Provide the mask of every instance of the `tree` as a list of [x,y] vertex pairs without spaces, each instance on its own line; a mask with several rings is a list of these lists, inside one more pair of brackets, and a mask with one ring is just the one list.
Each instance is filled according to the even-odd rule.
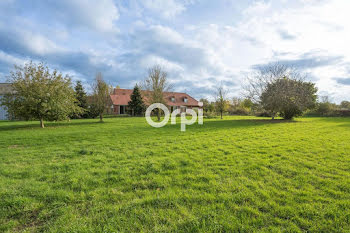
[[[166,105],[166,102],[164,98],[164,92],[169,91],[172,87],[169,82],[167,76],[168,76],[166,72],[158,65],[156,65],[151,68],[150,68],[148,72],[148,76],[145,81],[144,84],[144,89],[147,90],[146,94],[148,99],[150,103],[148,104],[161,103],[165,105]],[[157,116],[159,122],[160,120],[161,109],[157,109]]]
[[285,77],[296,80],[304,80],[305,78],[294,68],[277,62],[275,63],[271,63],[267,65],[261,66],[256,67],[254,71],[246,78],[246,83],[244,86],[245,93],[245,97],[251,100],[255,103],[259,103],[261,95],[265,90],[268,85],[274,82],[278,79]]
[[250,110],[253,108],[254,104],[252,100],[247,98],[246,98],[242,101],[241,105],[242,107]]
[[94,103],[91,103],[88,108],[88,118],[90,118],[94,119],[100,115],[98,108]]
[[260,97],[261,103],[264,109],[275,113],[279,112],[281,117],[285,119],[292,119],[293,117],[301,115],[305,110],[309,109],[314,108],[316,103],[317,97],[317,89],[314,83],[299,80],[291,79],[287,77],[282,78],[278,79],[273,82],[268,84],[266,88]]
[[132,115],[134,116],[138,116],[142,115],[145,110],[145,105],[142,98],[140,90],[138,86],[139,85],[135,85],[133,92],[130,97],[132,99],[128,102],[128,106],[131,111]]
[[94,109],[98,114],[100,119],[100,122],[103,122],[103,114],[110,103],[110,90],[109,85],[105,82],[103,78],[102,73],[98,72],[96,76],[92,87],[93,91],[92,101],[92,105]]
[[217,89],[215,98],[216,100],[215,104],[216,106],[217,111],[220,113],[221,119],[223,119],[223,113],[228,110],[227,109],[229,105],[229,104],[226,98],[226,92],[223,86],[221,84]]
[[201,98],[199,102],[202,102],[203,104],[203,109],[204,113],[209,115],[209,114],[214,112],[215,110],[215,104],[214,102],[210,102],[210,101],[204,98]]
[[348,101],[342,101],[340,105],[341,108],[346,109],[350,109],[350,102]]
[[[293,67],[284,64],[278,63],[271,63],[267,65],[257,67],[253,73],[247,78],[247,84],[244,88],[246,93],[245,94],[247,98],[253,101],[254,107],[259,109],[259,105],[272,116],[273,120],[277,114],[280,105],[277,95],[273,98],[271,90],[276,81],[286,78],[289,80],[293,80],[297,82],[303,82],[306,78],[306,76]],[[269,97],[267,98],[266,89],[270,86]],[[265,92],[265,99],[264,104],[261,98]],[[279,94],[283,94],[282,92],[278,92]],[[265,102],[268,98],[269,102]]]
[[235,97],[234,97],[230,103],[229,102],[229,107],[228,112],[233,115],[249,115],[251,111],[253,106],[253,102],[251,100],[247,99],[243,99]]
[[19,119],[32,120],[32,119],[39,120],[41,128],[45,128],[44,121],[52,121],[68,119],[73,113],[78,114],[82,112],[81,108],[76,104],[77,100],[76,100],[73,88],[71,86],[71,80],[69,76],[64,76],[56,70],[50,72],[49,68],[42,63],[36,64],[31,62],[21,66],[15,66],[15,70],[11,72],[8,82],[12,83],[13,92],[5,95],[2,104],[6,106],[11,116]]
[[203,104],[203,110],[206,114],[209,110],[209,107],[210,103],[207,99],[203,98],[201,98],[199,102],[202,102]]
[[330,98],[328,97],[330,96],[321,96],[319,97],[319,101],[317,104],[315,111],[316,114],[320,116],[335,116],[337,111],[338,107],[335,103],[332,103]]
[[77,81],[74,89],[75,91],[75,96],[77,100],[76,103],[83,111],[82,113],[74,115],[75,118],[86,118],[88,114],[88,110],[87,97],[86,93],[82,85],[81,81]]

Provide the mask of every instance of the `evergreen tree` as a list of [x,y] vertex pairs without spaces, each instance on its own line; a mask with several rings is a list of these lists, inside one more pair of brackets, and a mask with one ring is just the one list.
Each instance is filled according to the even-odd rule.
[[87,118],[88,114],[88,110],[87,97],[86,93],[81,83],[81,81],[77,81],[75,88],[75,94],[77,101],[77,103],[76,103],[79,107],[83,109],[84,112],[78,115],[73,116],[76,118]]
[[133,90],[133,91],[133,92],[130,98],[131,98],[131,101],[129,101],[128,106],[129,110],[130,110],[132,115],[134,116],[138,116],[142,115],[145,110],[145,105],[143,101],[139,87],[136,84]]

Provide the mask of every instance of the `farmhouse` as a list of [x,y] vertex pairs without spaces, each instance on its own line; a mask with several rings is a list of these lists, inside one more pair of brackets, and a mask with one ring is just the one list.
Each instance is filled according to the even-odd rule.
[[[176,109],[180,109],[184,112],[187,109],[197,109],[200,107],[198,101],[192,97],[185,93],[173,92],[164,92],[164,96],[166,103],[169,108],[171,112]],[[125,89],[115,88],[112,95],[110,95],[112,103],[113,114],[119,115],[120,114],[126,114],[128,111],[127,107],[129,100],[130,102],[130,97],[133,91],[132,89]],[[147,91],[141,91],[142,96],[144,101],[146,105],[150,104],[147,98]]]
[[0,120],[7,120],[8,118],[6,108],[3,106],[1,106],[1,100],[6,93],[7,95],[7,93],[11,92],[11,84],[7,83],[0,83]]

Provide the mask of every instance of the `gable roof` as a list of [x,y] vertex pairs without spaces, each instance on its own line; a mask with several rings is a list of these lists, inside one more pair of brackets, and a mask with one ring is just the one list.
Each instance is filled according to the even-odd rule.
[[[185,93],[173,92],[164,92],[164,98],[168,106],[193,106],[198,107],[198,101],[196,100],[192,97]],[[128,105],[129,100],[130,102],[130,97],[133,91],[132,89],[114,89],[113,93],[114,94],[110,95],[112,101],[114,105]],[[149,103],[147,99],[147,92],[149,91],[141,91],[141,94],[146,105],[150,104]],[[175,100],[173,103],[171,100],[172,96],[173,98],[174,96]],[[186,97],[187,99],[187,103],[183,102]]]

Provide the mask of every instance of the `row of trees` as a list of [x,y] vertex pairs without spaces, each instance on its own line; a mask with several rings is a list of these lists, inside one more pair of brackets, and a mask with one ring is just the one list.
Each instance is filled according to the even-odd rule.
[[[63,75],[55,70],[51,71],[47,66],[30,62],[23,67],[15,66],[15,70],[10,75],[9,80],[12,84],[13,92],[4,96],[1,104],[6,106],[10,115],[20,119],[30,120],[35,119],[39,120],[41,127],[44,127],[44,121],[54,121],[75,118],[94,118],[98,116],[102,122],[105,109],[112,105],[109,96],[113,89],[104,81],[101,73],[97,74],[92,87],[92,95],[87,95],[80,80],[72,89],[71,77]],[[211,102],[202,98],[205,115],[219,114],[222,118],[225,113],[244,115],[252,114],[275,117],[280,116],[286,119],[291,119],[302,114],[306,111],[317,113],[325,116],[345,108],[350,108],[350,102],[343,102],[340,107],[327,100],[317,103],[317,89],[314,83],[306,81],[306,77],[296,70],[284,65],[276,63],[261,68],[247,78],[247,84],[244,89],[245,97],[241,99],[235,98],[228,100],[226,96],[227,92],[222,85],[218,87],[215,97],[215,101]],[[160,66],[155,66],[149,70],[148,75],[144,82],[134,88],[128,108],[131,115],[142,115],[145,110],[144,95],[148,104],[157,103],[165,103],[164,92],[169,91],[172,87],[168,81],[167,74]],[[161,109],[155,112],[160,121]]]
[[[327,113],[321,115],[345,115],[349,102],[345,101],[339,106],[332,104],[328,101],[317,102],[317,89],[314,83],[307,81],[307,76],[294,68],[280,63],[273,63],[259,68],[253,73],[246,78],[247,82],[244,88],[243,98],[234,98],[230,100],[227,97],[227,90],[221,85],[218,86],[215,96],[215,101],[210,102],[206,99],[200,99],[203,103],[204,113],[208,116],[216,114],[220,114],[221,120],[225,113],[240,115],[246,115],[253,114],[259,116],[270,116],[273,120],[277,115],[286,119],[292,119],[307,112],[311,113],[315,112],[319,113],[327,109]],[[164,103],[163,92],[168,91],[171,87],[167,80],[167,74],[158,66],[149,70],[149,75],[142,87],[146,90],[149,90],[147,98],[152,103]],[[142,103],[142,99],[141,95],[136,95],[139,99],[138,103]],[[160,110],[157,113],[158,121],[160,117]],[[136,105],[129,105],[132,110]],[[139,106],[140,112],[142,108]]]
[[[88,96],[81,82],[77,81],[75,86],[72,88],[72,80],[68,75],[64,75],[56,70],[51,71],[48,67],[41,63],[37,64],[31,62],[21,66],[15,66],[14,71],[11,71],[8,81],[12,84],[13,91],[2,98],[0,104],[6,106],[9,114],[10,118],[28,120],[39,120],[41,128],[45,127],[44,121],[55,121],[82,118],[94,118],[99,117],[100,121],[103,122],[103,115],[112,104],[110,97],[113,88],[105,82],[101,73],[97,74],[92,85],[92,94]],[[150,104],[155,103],[165,103],[164,96],[164,92],[170,90],[171,86],[167,78],[167,73],[159,66],[155,66],[149,70],[148,76],[141,85],[145,96]],[[128,108],[131,115],[138,116],[143,114],[146,108],[144,101],[141,94],[141,87],[136,85],[131,96]],[[156,113],[160,121],[161,112],[159,109]]]
[[245,115],[253,113],[270,116],[274,119],[276,116],[280,116],[286,119],[291,119],[302,114],[307,110],[312,109],[316,106],[317,94],[316,96],[317,90],[314,83],[306,81],[306,77],[304,76],[296,70],[284,65],[277,63],[259,68],[255,73],[254,73],[247,78],[247,84],[244,89],[245,91],[243,99],[234,98],[230,102],[226,97],[226,92],[222,85],[218,87],[214,102],[210,103],[204,99],[200,100],[204,103],[204,113],[215,111],[221,116],[226,112],[239,115]]
[[314,116],[337,117],[340,117],[345,116],[349,117],[350,115],[350,102],[348,101],[342,101],[340,104],[332,103],[329,97],[327,96],[322,96],[319,101],[316,105],[316,108],[313,109],[306,114]]
[[[209,100],[205,98],[200,99],[200,102],[204,103],[203,104],[203,111],[207,118],[208,117],[215,117],[216,115],[220,115],[220,116],[225,114],[234,115],[252,115],[258,112],[259,110],[259,105],[253,103],[250,99],[246,98],[241,98],[233,97],[232,99],[226,98],[226,95],[217,95],[217,97],[215,101],[209,101]],[[221,91],[224,87],[220,87]]]
[[48,67],[41,63],[37,64],[30,62],[22,67],[17,65],[11,73],[8,80],[12,85],[12,92],[4,96],[1,101],[1,104],[7,107],[8,113],[11,118],[30,120],[39,120],[41,128],[45,127],[44,121],[58,121],[72,118],[91,117],[100,116],[100,120],[103,121],[103,115],[110,92],[109,87],[103,79],[101,74],[97,74],[94,84],[92,85],[93,93],[89,101],[81,82],[77,82],[75,88],[73,88],[71,79],[68,75],[64,75],[56,70],[51,71]]

